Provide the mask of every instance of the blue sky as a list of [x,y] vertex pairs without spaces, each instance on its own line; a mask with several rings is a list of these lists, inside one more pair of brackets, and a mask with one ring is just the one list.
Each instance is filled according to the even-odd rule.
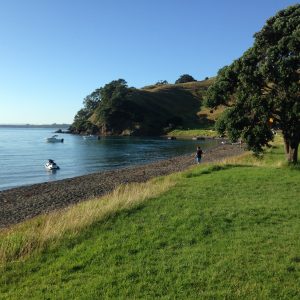
[[164,80],[172,83],[181,75],[187,73],[199,80],[216,75],[219,68],[231,63],[253,44],[253,34],[261,29],[267,19],[272,16],[279,10],[298,2],[286,0],[217,0],[211,1],[191,0],[27,0],[0,0],[0,124],[30,123],[34,124],[63,123],[71,123],[76,113],[82,106],[83,98],[97,88],[115,79],[124,78],[129,86],[140,87]]

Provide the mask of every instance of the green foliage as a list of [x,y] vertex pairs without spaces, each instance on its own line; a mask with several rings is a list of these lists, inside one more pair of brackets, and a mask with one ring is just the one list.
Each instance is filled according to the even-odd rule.
[[230,137],[234,140],[240,137],[247,143],[249,149],[257,153],[262,151],[265,146],[273,139],[273,127],[282,130],[286,145],[288,160],[297,162],[297,151],[300,140],[300,87],[299,83],[300,77],[300,32],[299,28],[300,12],[300,5],[298,4],[281,11],[275,16],[268,20],[260,32],[256,33],[253,47],[246,51],[242,57],[219,71],[216,81],[209,89],[206,96],[206,102],[209,107],[215,108],[220,104],[231,106],[230,109],[218,124],[219,129],[224,131],[224,125]]
[[175,82],[175,84],[182,83],[186,83],[196,81],[192,76],[187,74],[184,74],[180,76],[179,79],[178,78]]
[[102,88],[99,88],[94,91],[84,99],[83,104],[84,104],[84,108],[88,111],[89,114],[92,114],[93,112],[97,107],[100,103],[101,99],[101,96]]
[[235,85],[237,84],[237,75],[235,71],[234,73],[234,62],[231,68],[227,66],[224,67],[219,70],[215,81],[213,85],[209,88],[206,94],[206,104],[208,107],[215,108],[220,105],[228,105],[228,103],[230,99],[230,95],[233,94]]
[[70,128],[71,131],[79,133],[83,132],[94,133],[98,131],[98,129],[96,125],[92,123],[89,119],[92,115],[94,111],[98,106],[100,104],[101,98],[101,88],[99,88],[94,91],[89,95],[84,98],[83,102],[84,108],[80,109],[75,116],[74,119],[73,123]]
[[137,135],[159,135],[179,127],[194,127],[199,125],[197,114],[201,105],[202,94],[207,88],[210,82],[194,82],[171,85],[165,81],[161,81],[154,85],[146,87],[142,89],[128,88],[126,81],[122,79],[115,80],[96,90],[84,99],[84,108],[79,111],[75,117],[71,129],[76,132],[89,131],[96,131],[105,135],[120,135],[124,134]]
[[70,130],[73,132],[79,133],[84,132],[93,133],[97,132],[98,128],[94,124],[89,121],[89,118],[92,114],[92,112],[85,108],[84,108],[80,110],[79,110],[75,116],[74,119],[73,123],[70,127]]
[[229,121],[230,123],[230,118],[228,118],[229,110],[228,108],[226,111],[225,110],[216,121],[215,125],[215,129],[223,136],[225,136],[226,131],[226,127],[228,123]]
[[100,127],[105,128],[105,130],[110,131],[114,129],[118,130],[127,123],[128,119],[130,116],[130,111],[126,111],[126,96],[133,90],[128,88],[126,81],[123,79],[118,79],[120,80],[115,80],[104,86],[101,90],[101,101],[100,105],[96,109],[95,113],[97,117],[97,125]]
[[[283,167],[266,166],[262,167],[235,165],[199,166],[179,177],[177,185],[165,194],[133,208],[119,213],[102,222],[93,225],[75,237],[69,236],[60,244],[49,246],[47,250],[24,262],[12,263],[1,269],[0,286],[1,299],[152,299],[156,298],[177,299],[298,299],[300,267],[299,260],[299,216],[300,204],[298,200],[300,175],[299,170]],[[278,161],[282,155],[280,148],[274,148],[267,157],[272,156],[271,163]]]

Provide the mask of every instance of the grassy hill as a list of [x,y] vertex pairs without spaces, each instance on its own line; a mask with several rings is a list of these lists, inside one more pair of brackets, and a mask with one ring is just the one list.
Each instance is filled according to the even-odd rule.
[[[203,108],[202,102],[203,96],[208,87],[212,84],[213,79],[208,80],[178,84],[151,85],[140,89],[126,88],[122,95],[116,100],[101,101],[91,115],[88,114],[88,122],[97,127],[93,127],[93,131],[97,130],[104,135],[158,135],[165,134],[177,128],[182,130],[193,128],[211,128],[215,120],[215,115]],[[87,126],[83,126],[85,132]],[[73,124],[75,128],[77,124]]]
[[[97,202],[98,208],[102,205],[102,213],[89,224],[66,230],[59,220],[65,218],[65,227],[78,219],[82,221],[96,209],[87,201],[71,209],[77,211],[77,218],[74,213],[67,218],[68,211],[61,212],[52,223],[41,218],[1,234],[0,243],[3,257],[3,248],[7,248],[6,264],[1,268],[0,287],[1,299],[139,299],[167,298],[202,299],[299,299],[300,259],[299,220],[300,214],[299,190],[300,169],[286,166],[280,159],[284,157],[281,145],[275,145],[262,160],[257,160],[248,154],[219,164],[198,166],[186,172],[156,179],[146,184],[129,187],[117,201],[115,195]],[[22,243],[28,247],[19,254],[24,260],[15,261],[14,247]],[[37,247],[43,242],[29,243],[42,231],[45,239],[43,248]],[[132,201],[133,194],[139,195]],[[106,207],[110,202],[110,210]]]
[[177,126],[178,128],[171,128],[166,134],[173,136],[215,136],[218,134],[213,130],[215,121],[224,110],[224,107],[220,106],[216,111],[212,110],[202,105],[203,95],[210,85],[214,82],[214,78],[206,80],[179,84],[171,84],[159,86],[153,85],[142,88],[147,91],[151,91],[158,94],[158,98],[162,92],[170,94],[170,95],[175,94],[176,96],[177,90],[181,89],[195,96],[198,102],[198,106],[196,110],[190,110],[185,108],[186,103],[184,97],[182,98],[182,102],[176,102],[180,105],[177,107],[173,107],[177,109],[176,114],[181,114],[182,112],[186,112],[186,121],[183,126]]

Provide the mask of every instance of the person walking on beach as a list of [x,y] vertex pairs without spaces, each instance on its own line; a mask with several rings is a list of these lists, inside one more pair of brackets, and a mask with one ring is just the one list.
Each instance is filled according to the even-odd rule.
[[197,149],[195,157],[196,159],[197,164],[200,164],[202,158],[203,152],[200,146],[198,146]]

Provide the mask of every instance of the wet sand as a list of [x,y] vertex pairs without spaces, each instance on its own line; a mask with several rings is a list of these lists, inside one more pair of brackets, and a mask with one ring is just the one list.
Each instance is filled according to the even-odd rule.
[[[76,203],[96,197],[102,196],[110,192],[120,185],[135,182],[144,182],[154,177],[165,175],[184,170],[195,164],[194,154],[186,155],[128,168],[124,168],[111,171],[100,172],[63,180],[38,184],[11,189],[0,192],[0,228],[9,227],[10,225],[18,223],[36,216],[40,214],[63,208]],[[244,151],[239,145],[220,145],[217,147],[206,151],[203,157],[203,163],[219,161],[227,157],[239,155]]]

